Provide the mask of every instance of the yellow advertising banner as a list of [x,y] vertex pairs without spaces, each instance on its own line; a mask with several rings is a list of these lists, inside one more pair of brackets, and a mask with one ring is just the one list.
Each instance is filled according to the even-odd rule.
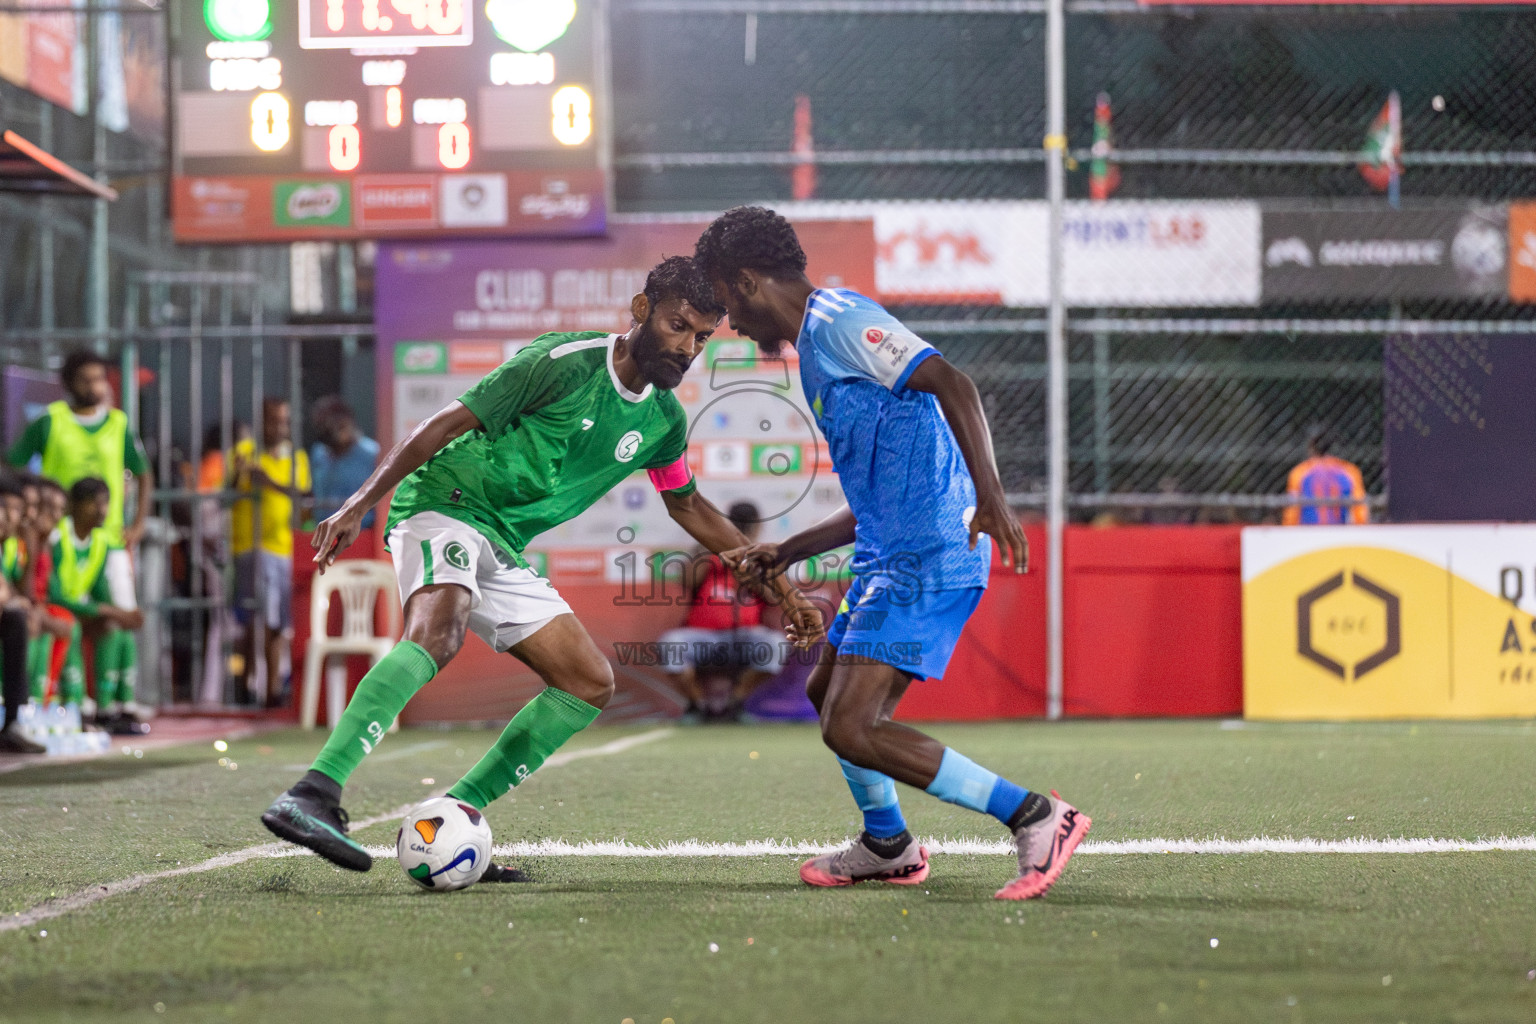
[[1536,717],[1536,627],[1531,610],[1536,610],[1536,526],[1510,525],[1263,527],[1244,530],[1242,539],[1244,704],[1247,719],[1326,720]]

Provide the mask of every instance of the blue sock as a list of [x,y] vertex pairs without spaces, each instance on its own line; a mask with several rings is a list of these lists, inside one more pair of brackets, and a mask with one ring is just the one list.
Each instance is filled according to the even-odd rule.
[[894,781],[880,772],[863,768],[839,758],[843,773],[855,800],[864,817],[864,829],[871,837],[888,838],[900,835],[907,827],[899,806]]
[[1028,791],[984,768],[950,748],[945,748],[939,772],[926,791],[942,800],[993,816],[1006,825],[1028,795]]

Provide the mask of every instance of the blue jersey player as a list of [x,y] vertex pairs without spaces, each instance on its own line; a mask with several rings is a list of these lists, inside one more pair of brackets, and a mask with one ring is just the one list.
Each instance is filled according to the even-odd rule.
[[1025,572],[1028,552],[1021,529],[1006,505],[979,396],[973,382],[875,302],[847,289],[815,289],[805,274],[806,257],[789,222],[771,210],[740,206],[713,221],[697,242],[696,258],[728,312],[732,328],[774,355],[786,341],[797,348],[805,394],[830,450],[848,505],[836,515],[780,544],[757,544],[729,555],[741,574],[773,576],[800,560],[849,543],[854,544],[853,582],[828,633],[828,646],[807,685],[827,744],[838,757],[865,826],[851,846],[807,861],[799,870],[803,882],[836,887],[869,880],[916,885],[928,876],[928,854],[907,831],[893,780],[996,818],[1013,833],[1020,875],[995,894],[1004,900],[1038,897],[1048,890],[1091,825],[1088,817],[1056,796],[1027,791],[891,716],[911,681],[942,676],[966,621],[984,594],[994,537],[1006,565]]

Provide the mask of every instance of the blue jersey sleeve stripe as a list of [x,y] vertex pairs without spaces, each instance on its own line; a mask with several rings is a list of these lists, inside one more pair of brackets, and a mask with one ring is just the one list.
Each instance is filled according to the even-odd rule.
[[916,353],[893,384],[891,388],[892,392],[899,393],[907,387],[907,382],[912,374],[920,364],[930,357],[941,354],[936,348],[928,347]]

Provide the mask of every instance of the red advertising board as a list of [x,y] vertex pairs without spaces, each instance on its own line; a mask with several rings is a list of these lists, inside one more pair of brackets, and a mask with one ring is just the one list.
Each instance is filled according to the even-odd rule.
[[360,176],[353,181],[356,226],[366,232],[384,232],[437,226],[437,202],[436,175],[394,175]]
[[[173,231],[178,242],[292,241],[419,235],[560,237],[592,235],[603,230],[606,213],[605,182],[601,172],[580,170],[555,174],[537,172],[464,175],[422,173],[343,176],[298,175],[287,177],[264,175],[176,176],[173,189]],[[294,194],[333,197],[329,203],[294,203]],[[481,199],[480,210],[470,209],[465,197]]]
[[[84,78],[76,75],[77,65],[82,59],[84,17],[70,9],[69,0],[37,0],[26,13],[0,13],[0,77],[68,110],[83,114],[86,109]],[[59,8],[56,13],[46,8]]]

